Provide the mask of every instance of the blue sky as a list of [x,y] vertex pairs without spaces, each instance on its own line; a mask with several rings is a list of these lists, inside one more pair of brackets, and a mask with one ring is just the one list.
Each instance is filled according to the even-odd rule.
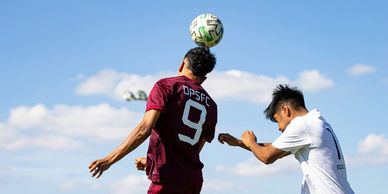
[[[134,157],[145,155],[147,143],[116,164],[97,181],[89,176],[87,166],[92,160],[105,156],[122,141],[144,113],[145,102],[124,102],[120,96],[126,90],[149,90],[153,83],[162,77],[175,75],[183,56],[187,50],[195,46],[189,36],[188,29],[193,18],[202,13],[212,13],[218,16],[224,24],[224,37],[220,44],[211,49],[216,55],[218,61],[215,71],[211,73],[204,86],[217,101],[219,108],[218,132],[227,132],[239,137],[245,129],[253,129],[261,142],[272,142],[279,134],[275,124],[265,119],[262,112],[270,100],[270,95],[275,84],[286,83],[301,88],[305,94],[306,103],[309,109],[318,108],[333,127],[340,141],[347,163],[348,178],[356,193],[382,194],[387,192],[386,187],[388,164],[388,130],[384,122],[388,96],[388,37],[388,4],[383,1],[215,1],[47,1],[0,1],[0,193],[14,194],[30,192],[43,194],[62,193],[103,193],[113,194],[132,193],[145,193],[149,183],[142,172],[136,171],[133,165]],[[203,194],[299,193],[302,175],[294,157],[287,157],[270,166],[261,165],[249,152],[214,142],[206,145],[201,157],[205,164]]]

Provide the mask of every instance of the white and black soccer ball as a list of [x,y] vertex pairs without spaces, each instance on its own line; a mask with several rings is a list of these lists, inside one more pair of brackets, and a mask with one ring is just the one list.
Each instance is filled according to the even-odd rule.
[[215,15],[206,13],[198,16],[193,20],[190,26],[190,32],[191,38],[198,46],[212,47],[218,44],[221,40],[223,36],[224,31],[222,22]]

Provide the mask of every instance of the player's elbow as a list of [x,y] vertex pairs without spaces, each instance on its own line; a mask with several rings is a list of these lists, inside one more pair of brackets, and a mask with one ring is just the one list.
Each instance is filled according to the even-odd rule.
[[150,136],[152,130],[155,126],[160,114],[160,111],[152,110],[148,111],[147,111],[144,117],[138,125],[137,128],[137,136],[141,139],[145,137],[146,139],[149,135]]
[[268,165],[274,163],[276,160],[276,158],[268,156],[267,157],[263,157],[261,160],[261,162],[265,164],[266,165]]
[[139,125],[138,127],[138,131],[137,135],[139,138],[148,137],[151,133],[152,128],[150,127],[148,127],[144,125]]
[[262,161],[265,165],[268,165],[274,163],[275,160],[266,160]]
[[273,161],[262,159],[264,160],[261,160],[262,163],[266,165],[272,164],[273,162]]

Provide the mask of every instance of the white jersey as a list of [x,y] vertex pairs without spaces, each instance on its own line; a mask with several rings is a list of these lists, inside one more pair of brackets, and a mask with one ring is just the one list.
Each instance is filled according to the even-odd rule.
[[354,193],[347,180],[345,161],[340,148],[339,142],[336,137],[333,130],[330,126],[316,109],[303,116],[294,118],[286,128],[280,137],[275,140],[272,145],[277,148],[294,154],[295,158],[299,161],[304,175],[301,192],[303,194],[352,194]]

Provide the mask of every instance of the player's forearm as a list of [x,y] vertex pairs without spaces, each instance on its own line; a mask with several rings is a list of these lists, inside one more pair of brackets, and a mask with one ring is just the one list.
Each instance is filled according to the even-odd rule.
[[269,164],[273,163],[276,159],[275,159],[269,155],[266,148],[269,144],[262,143],[258,143],[258,144],[251,145],[249,149],[255,156],[258,159],[265,164]]
[[250,149],[241,141],[243,140],[238,140],[238,145],[237,146],[247,150],[250,151]]
[[[252,151],[241,141],[243,140],[237,140],[239,141],[239,145],[238,146],[245,149],[249,151]],[[271,143],[256,143],[259,145],[264,147],[270,144]]]
[[118,161],[131,152],[144,142],[149,136],[152,129],[148,129],[140,125],[139,125],[131,132],[122,144],[118,147],[110,154],[109,153],[108,160],[109,160],[111,164],[113,164]]

